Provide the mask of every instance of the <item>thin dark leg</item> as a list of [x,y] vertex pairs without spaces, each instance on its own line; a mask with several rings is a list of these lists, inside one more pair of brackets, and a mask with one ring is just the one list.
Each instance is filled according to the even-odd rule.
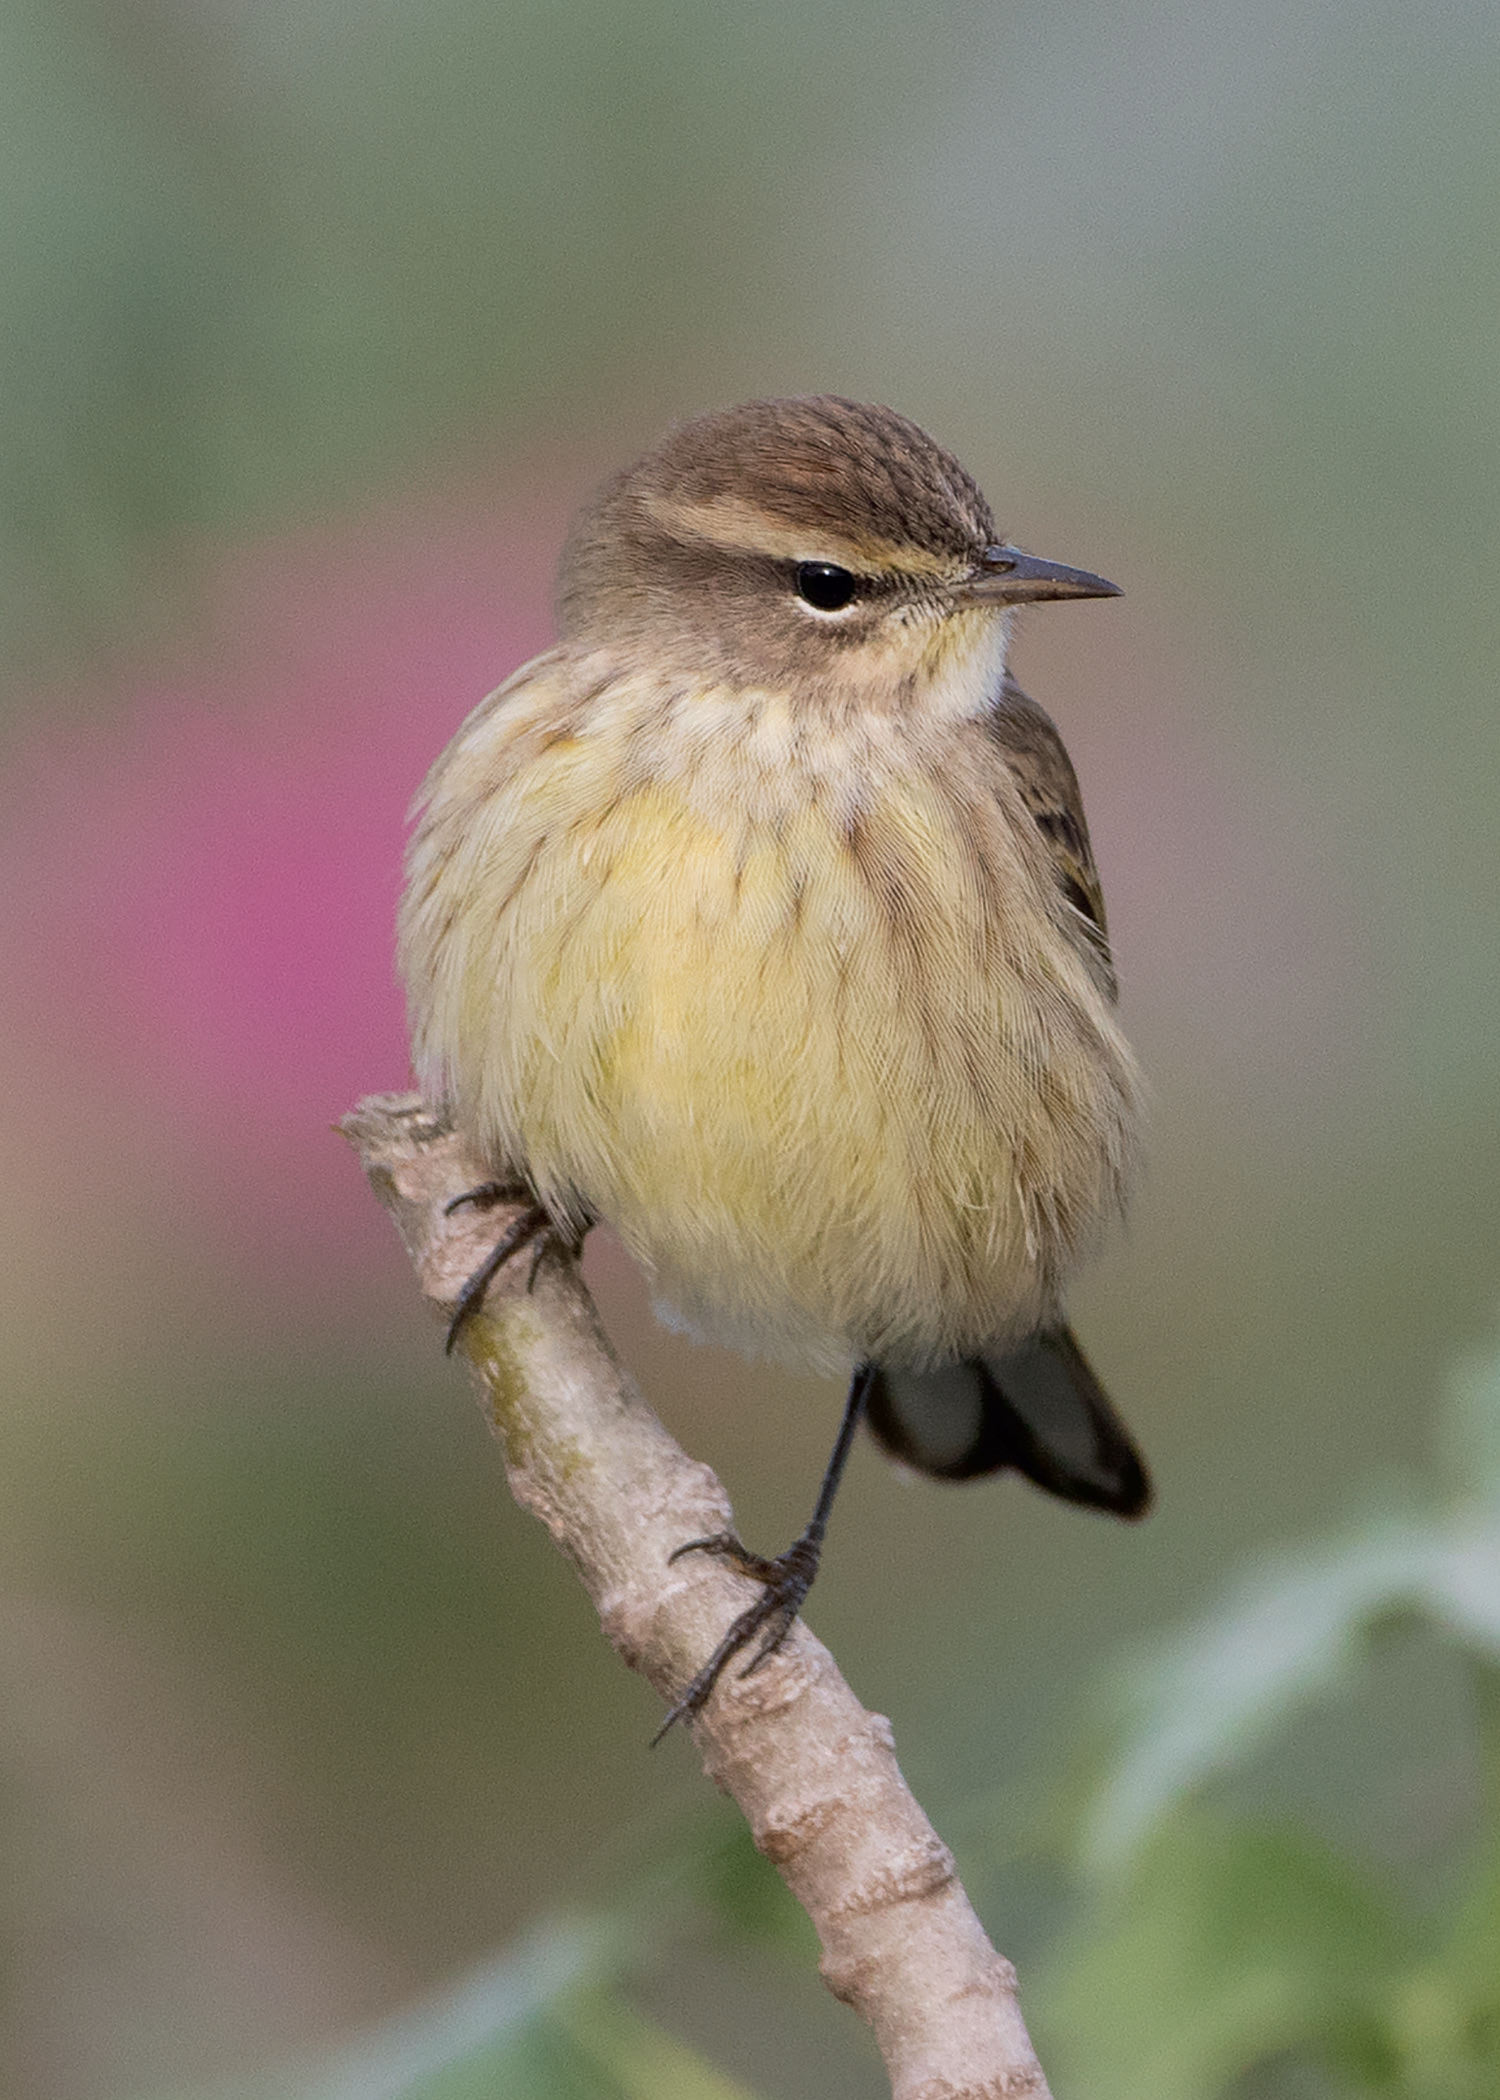
[[824,1473],[814,1512],[804,1531],[783,1554],[771,1559],[748,1552],[734,1534],[718,1534],[688,1542],[669,1555],[669,1563],[695,1550],[711,1553],[767,1586],[764,1595],[735,1619],[713,1653],[671,1709],[652,1740],[653,1746],[681,1719],[694,1717],[701,1711],[728,1662],[760,1636],[757,1650],[740,1675],[749,1676],[782,1645],[816,1577],[829,1516],[875,1374],[872,1366],[860,1366],[852,1378],[837,1438]]
[[[458,1296],[448,1329],[444,1353],[451,1353],[463,1327],[482,1302],[490,1283],[509,1259],[524,1246],[552,1228],[550,1213],[540,1205],[533,1204],[519,1214],[482,1262],[466,1280]],[[514,1197],[515,1191],[496,1184],[486,1184],[455,1199],[445,1207],[448,1214],[466,1203],[486,1208],[504,1196]]]

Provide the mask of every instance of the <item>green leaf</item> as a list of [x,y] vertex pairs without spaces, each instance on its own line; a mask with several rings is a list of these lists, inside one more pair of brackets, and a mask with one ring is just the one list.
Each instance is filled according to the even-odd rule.
[[[447,1990],[377,2027],[299,2088],[299,2100],[467,2100],[468,2091],[488,2096],[498,2088],[471,2082],[514,2054],[516,2071],[529,2062],[536,2077],[560,2053],[549,2047],[545,2016],[560,1998],[596,1975],[611,1954],[610,1936],[604,1925],[558,1922],[529,1935],[517,1948]],[[554,2064],[557,2075],[547,2082],[510,2088],[519,2093],[549,2096],[589,2090],[568,2084],[565,2064]]]
[[1292,2048],[1312,2048],[1377,2078],[1372,2090],[1395,2090],[1390,2042],[1378,2016],[1384,1985],[1410,1958],[1407,1936],[1380,1895],[1321,1842],[1295,1830],[1251,1827],[1184,1810],[1141,1853],[1132,1872],[1113,1885],[1096,1922],[1078,1933],[1032,1995],[1049,2037],[1042,2052],[1062,2089],[1084,2100],[1204,2100],[1255,2064]]
[[1391,2055],[1401,2068],[1401,2091],[1417,2100],[1491,2100],[1500,2090],[1500,1833],[1492,1833],[1442,1944],[1432,1956],[1409,1971],[1387,1996],[1382,2009]]
[[[568,2058],[577,2051],[548,2028],[553,2008],[616,1962],[615,1934],[606,1922],[553,1920],[468,1975],[371,2027],[355,2040],[318,2057],[280,2067],[249,2079],[173,2095],[173,2100],[466,2100],[470,2092],[489,2100],[501,2089],[518,2100],[552,2100],[553,2094],[599,2094],[603,2088],[566,2084]],[[496,2067],[505,2067],[507,2083],[497,2084]]]
[[611,1927],[555,1923],[449,1989],[369,2030],[361,2039],[323,2059],[199,2095],[199,2100],[728,2100],[755,2100],[750,2092],[627,2004],[601,1977],[623,1953]]
[[1125,1721],[1123,1743],[1084,1823],[1083,1855],[1096,1866],[1120,1865],[1178,1801],[1261,1745],[1273,1728],[1347,1676],[1373,1623],[1426,1593],[1439,1542],[1426,1522],[1398,1516],[1376,1519],[1325,1549],[1294,1557],[1283,1554],[1243,1579],[1220,1605],[1122,1674],[1117,1697]]
[[1500,1499],[1467,1501],[1424,1515],[1376,1515],[1319,1550],[1280,1555],[1243,1579],[1220,1605],[1123,1673],[1116,1698],[1123,1717],[1123,1741],[1083,1823],[1082,1856],[1097,1868],[1122,1864],[1174,1805],[1260,1747],[1275,1728],[1347,1679],[1376,1631],[1396,1618],[1422,1617],[1489,1664],[1500,1657]]
[[1500,1501],[1500,1349],[1493,1349],[1463,1361],[1450,1379],[1439,1427],[1439,1458],[1448,1483],[1457,1495]]
[[616,1994],[595,1990],[558,2009],[560,2029],[576,2042],[611,2082],[597,2091],[622,2100],[754,2100],[748,2088],[720,2072],[701,2056],[634,2009]]

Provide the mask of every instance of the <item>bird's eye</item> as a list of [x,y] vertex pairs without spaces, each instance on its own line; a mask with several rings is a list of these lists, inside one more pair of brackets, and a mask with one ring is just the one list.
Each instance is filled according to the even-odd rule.
[[797,594],[812,608],[825,612],[839,611],[849,605],[855,597],[857,586],[856,578],[850,571],[836,564],[820,561],[807,561],[797,564],[795,576]]

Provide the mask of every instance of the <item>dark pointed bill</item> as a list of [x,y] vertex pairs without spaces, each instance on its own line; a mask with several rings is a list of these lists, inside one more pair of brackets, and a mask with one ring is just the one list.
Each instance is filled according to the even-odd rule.
[[954,597],[958,604],[985,603],[1009,604],[1033,601],[1122,595],[1120,588],[1095,574],[1029,554],[1011,545],[997,545],[987,548],[971,576],[955,588]]

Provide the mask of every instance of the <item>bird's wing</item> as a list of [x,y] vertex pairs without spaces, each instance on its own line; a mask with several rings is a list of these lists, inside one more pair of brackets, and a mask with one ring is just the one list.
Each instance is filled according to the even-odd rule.
[[1026,805],[1046,843],[1059,889],[1068,908],[1066,931],[1111,1002],[1117,997],[1118,985],[1108,940],[1104,902],[1076,775],[1061,738],[1050,717],[1007,676],[999,700],[987,720],[989,732],[1001,750]]

